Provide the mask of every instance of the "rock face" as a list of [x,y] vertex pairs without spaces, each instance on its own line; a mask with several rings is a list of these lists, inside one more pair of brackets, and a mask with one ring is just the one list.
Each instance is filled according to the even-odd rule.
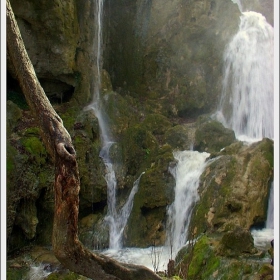
[[[212,109],[216,106],[217,98],[219,93],[222,70],[222,57],[225,44],[238,28],[239,17],[240,13],[237,6],[230,1],[184,1],[180,0],[172,1],[165,0],[157,1],[146,1],[107,1],[108,17],[104,28],[107,36],[104,65],[112,78],[113,87],[131,91],[139,95],[143,95],[147,98],[158,98],[157,107],[165,114],[192,117]],[[126,67],[118,67],[123,64]]]
[[219,155],[206,169],[201,179],[202,183],[199,189],[201,199],[195,207],[191,229],[196,228],[196,232],[223,232],[234,229],[237,225],[248,230],[253,226],[264,224],[266,220],[266,212],[269,195],[270,184],[273,179],[273,142],[268,139],[263,139],[262,141],[249,146],[243,145],[239,142],[233,144],[225,148]]
[[65,96],[72,94],[76,85],[75,75],[76,67],[75,62],[76,50],[78,46],[79,34],[79,29],[77,17],[77,10],[75,0],[64,2],[66,1],[22,1],[12,0],[11,4],[17,19],[26,48],[36,72],[47,95],[58,100],[69,97]]
[[[240,12],[236,4],[231,1],[190,0],[120,1],[105,0],[104,4],[103,63],[101,97],[106,120],[115,141],[110,150],[110,156],[115,168],[118,198],[118,209],[124,204],[136,179],[143,172],[130,217],[124,231],[124,245],[144,247],[165,244],[167,206],[173,202],[175,181],[168,169],[175,165],[172,151],[190,149],[209,152],[211,160],[200,178],[200,199],[193,210],[189,236],[197,237],[204,233],[214,236],[202,238],[194,250],[194,257],[189,257],[191,278],[199,280],[197,268],[201,268],[201,279],[206,279],[210,274],[215,278],[218,260],[215,256],[243,255],[236,244],[244,237],[248,242],[247,252],[254,253],[249,230],[253,226],[261,226],[265,222],[270,184],[273,179],[273,140],[266,139],[251,145],[236,141],[234,133],[209,117],[215,108],[221,91],[223,52],[225,45],[238,28]],[[51,1],[11,0],[27,49],[43,87],[72,137],[77,154],[81,180],[79,228],[81,241],[92,249],[108,248],[109,239],[108,225],[104,221],[107,211],[107,185],[104,177],[105,167],[99,156],[101,146],[98,120],[92,111],[82,110],[92,100],[93,78],[96,74],[95,59],[92,51],[94,42],[94,1]],[[7,231],[9,252],[30,244],[50,245],[54,202],[53,187],[53,165],[41,141],[34,117],[30,113],[14,77],[14,70],[8,59],[7,146]],[[253,6],[258,11],[263,11],[271,22],[271,1],[246,1],[246,7]],[[205,255],[210,256],[213,266],[207,270],[200,252],[201,247]],[[236,243],[227,249],[227,239],[236,238]],[[238,271],[246,270],[245,265],[239,263]]]

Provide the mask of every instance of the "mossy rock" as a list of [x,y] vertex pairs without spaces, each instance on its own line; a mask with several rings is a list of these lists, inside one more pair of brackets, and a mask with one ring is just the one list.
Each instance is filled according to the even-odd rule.
[[[198,234],[206,231],[211,232],[225,232],[232,229],[232,225],[234,224],[243,228],[248,229],[255,224],[265,222],[269,192],[272,178],[273,178],[273,166],[271,159],[273,156],[273,143],[267,139],[260,141],[251,145],[241,144],[234,144],[230,146],[237,146],[229,149],[229,154],[227,154],[227,148],[220,153],[220,156],[210,160],[208,165],[200,178],[201,183],[198,190],[201,198],[195,206],[191,222],[191,228],[196,228]],[[246,209],[250,209],[249,213]]]
[[22,144],[26,151],[30,153],[30,155],[32,155],[35,160],[36,163],[39,164],[43,164],[46,162],[47,154],[46,150],[39,137],[33,136],[29,137],[27,137],[22,139]]
[[250,232],[239,227],[237,227],[232,231],[226,232],[223,236],[220,242],[219,254],[225,256],[230,257],[234,257],[238,256],[242,254],[253,254],[257,252],[256,248],[254,246],[254,240]]
[[268,264],[263,264],[258,273],[261,279],[267,280],[271,280],[274,279],[274,267],[272,265]]
[[165,133],[164,138],[164,142],[170,145],[173,149],[186,150],[190,150],[191,147],[193,143],[191,143],[191,137],[189,137],[189,132],[187,127],[183,125],[177,125],[175,126],[170,128],[169,127]]
[[140,125],[136,125],[127,129],[121,140],[120,144],[122,145],[124,163],[127,169],[127,174],[131,175],[135,175],[138,170],[142,170],[139,167],[150,161],[149,158],[155,154],[155,150],[158,146],[157,140],[150,131],[146,130]]
[[142,123],[142,126],[146,128],[146,129],[150,131],[155,135],[163,135],[172,125],[172,124],[165,116],[158,114],[149,114],[144,120]]
[[220,265],[220,257],[215,255],[215,251],[211,243],[211,241],[206,235],[202,235],[193,245],[189,245],[188,251],[186,255],[185,255],[183,259],[177,267],[177,273],[181,278],[187,277],[187,279],[211,279],[211,275],[217,270]]
[[197,127],[195,134],[195,138],[194,149],[199,151],[201,152],[205,151],[211,153],[219,152],[221,149],[226,147],[233,143],[235,140],[235,135],[233,130],[225,128],[221,123],[217,121],[212,120],[204,123],[203,123]]
[[125,131],[129,127],[139,123],[140,118],[140,114],[138,110],[130,102],[130,100],[113,91],[109,91],[102,95],[102,113],[103,117],[106,121],[112,135],[112,139],[119,138]]
[[135,196],[133,208],[127,225],[125,241],[127,246],[135,246],[146,247],[156,243],[156,245],[163,245],[165,241],[165,232],[166,206],[172,203],[174,195],[173,190],[175,184],[174,179],[168,170],[170,162],[174,160],[171,148],[168,144],[159,149],[157,156],[153,157],[152,164],[146,170],[141,178],[138,191]]

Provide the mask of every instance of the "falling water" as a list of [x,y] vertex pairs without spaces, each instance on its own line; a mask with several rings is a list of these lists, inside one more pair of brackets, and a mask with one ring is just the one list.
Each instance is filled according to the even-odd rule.
[[102,26],[103,4],[103,0],[95,0],[95,27],[94,54],[96,61],[96,73],[93,82],[94,87],[93,100],[84,110],[93,110],[98,120],[99,124],[102,147],[99,155],[102,159],[105,165],[106,169],[105,179],[107,184],[107,199],[108,211],[105,220],[109,226],[109,248],[113,249],[117,249],[121,248],[123,231],[126,225],[129,216],[132,209],[134,196],[138,189],[140,179],[144,172],[139,177],[134,183],[133,187],[127,200],[123,207],[118,212],[117,207],[116,191],[117,185],[114,167],[110,158],[110,149],[114,142],[106,121],[106,117],[102,102],[102,99],[100,95],[102,79],[101,80],[102,58]]
[[197,191],[199,184],[199,178],[206,166],[206,159],[211,154],[205,153],[200,153],[196,151],[178,151],[174,153],[174,158],[178,161],[176,167],[171,172],[174,177],[176,182],[175,191],[175,198],[168,210],[168,223],[170,227],[170,230],[167,241],[167,246],[171,246],[172,251],[176,254],[183,245],[185,245],[187,238],[187,233],[191,215],[191,213],[195,203],[200,199]]
[[232,0],[232,2],[238,5],[240,12],[244,11],[243,10],[243,9],[242,5],[241,0]]
[[176,181],[175,192],[175,198],[168,210],[168,225],[170,229],[168,235],[166,246],[154,248],[155,247],[143,248],[126,248],[122,250],[109,250],[103,251],[103,254],[122,262],[144,265],[152,270],[156,268],[153,265],[153,259],[157,253],[158,255],[158,264],[157,271],[165,271],[170,258],[174,257],[177,253],[187,242],[187,236],[188,228],[193,207],[199,199],[197,189],[199,185],[199,179],[207,164],[206,161],[210,154],[206,153],[200,153],[196,151],[178,151],[174,153],[174,157],[177,161],[176,166],[170,170]]
[[273,27],[267,23],[265,17],[258,13],[254,12],[243,12],[241,18],[239,30],[227,47],[224,56],[224,69],[223,88],[221,100],[217,114],[217,118],[226,126],[234,130],[237,138],[241,140],[250,139],[261,140],[264,136],[273,139],[274,135],[273,132],[274,126],[273,122],[274,118],[273,107],[274,109],[274,100],[273,96],[274,92],[273,75],[274,69],[273,62],[274,40]]
[[[133,187],[127,200],[123,207],[121,208],[119,213],[117,212],[116,207],[116,198],[115,189],[116,181],[114,177],[112,181],[110,177],[107,182],[111,202],[108,206],[108,213],[104,220],[109,221],[110,231],[110,238],[109,247],[112,249],[118,249],[122,248],[122,241],[123,231],[126,225],[132,209],[133,205],[134,196],[138,190],[140,179],[144,172],[143,172],[134,183]],[[114,186],[110,186],[110,184],[114,184]],[[114,174],[113,171],[110,176]]]

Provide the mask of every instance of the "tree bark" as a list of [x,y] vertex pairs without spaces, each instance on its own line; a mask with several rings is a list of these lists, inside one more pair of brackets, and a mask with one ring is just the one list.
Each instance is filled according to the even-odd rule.
[[6,13],[7,21],[7,43],[8,51],[19,81],[20,85],[30,109],[37,120],[40,130],[43,142],[54,160],[55,168],[55,180],[54,184],[55,194],[55,200],[54,219],[52,241],[53,250],[56,257],[65,267],[74,272],[83,275],[92,279],[113,279],[134,280],[138,279],[153,280],[159,280],[161,278],[145,267],[120,263],[105,256],[95,254],[83,246],[78,237],[78,220],[80,183],[78,166],[74,147],[70,135],[63,125],[62,120],[53,108],[38,80],[34,69],[26,50],[16,21],[9,0],[6,1],[7,7]]

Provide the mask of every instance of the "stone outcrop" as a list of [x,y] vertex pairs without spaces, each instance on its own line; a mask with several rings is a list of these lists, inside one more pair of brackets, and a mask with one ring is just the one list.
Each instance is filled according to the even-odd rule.
[[198,119],[197,123],[197,127],[195,132],[194,149],[201,152],[216,153],[236,141],[235,134],[233,130],[225,128],[220,122],[214,120],[209,117],[202,116]]
[[[184,1],[180,0],[172,1],[165,0],[161,1],[146,1],[124,1],[120,2],[112,1],[107,1],[109,17],[104,26],[107,36],[104,65],[112,78],[113,87],[128,90],[149,99],[158,99],[156,105],[163,114],[177,116],[196,116],[202,112],[207,112],[215,107],[220,90],[220,85],[222,70],[222,58],[225,45],[238,28],[239,18],[240,13],[237,6],[230,1]],[[124,63],[126,67],[118,67]],[[130,41],[126,40],[129,35]]]
[[196,228],[197,233],[206,232],[224,232],[234,229],[237,225],[248,230],[253,226],[264,224],[266,220],[266,212],[269,195],[270,185],[273,178],[273,142],[268,139],[264,139],[260,142],[248,146],[244,145],[240,142],[235,143],[227,147],[209,164],[201,178],[201,184],[199,188],[200,200],[195,207],[192,223],[192,229]]

